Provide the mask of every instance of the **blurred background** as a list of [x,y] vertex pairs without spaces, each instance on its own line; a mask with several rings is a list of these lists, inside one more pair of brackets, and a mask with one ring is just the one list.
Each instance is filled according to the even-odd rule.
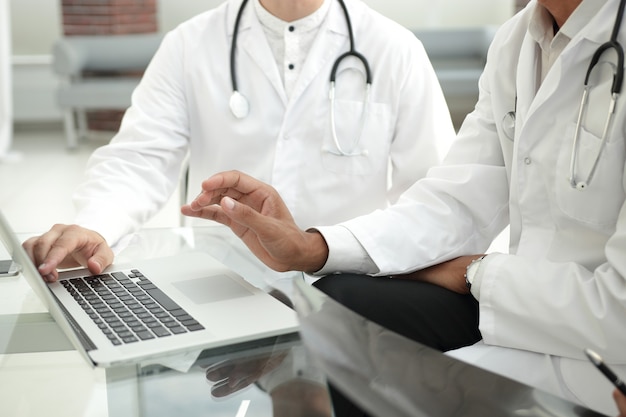
[[[106,4],[108,1],[78,0],[0,0],[8,3],[12,52],[14,121],[21,123],[61,120],[61,115],[53,100],[53,93],[57,82],[50,68],[50,57],[52,46],[76,20],[65,14],[66,26],[64,30],[63,4],[67,8],[85,7],[91,4]],[[410,29],[439,28],[461,28],[500,24],[513,14],[516,6],[514,0],[440,0],[435,2],[424,0],[364,0],[373,8]],[[154,23],[128,20],[125,25],[134,27],[118,27],[116,31],[164,32],[170,30],[186,19],[220,4],[224,0],[137,0],[129,1],[109,0],[108,3],[129,9],[145,8],[147,14],[138,13],[144,19],[153,19]],[[87,24],[96,31],[97,26],[106,24],[104,17],[96,15],[92,21],[86,20]]]

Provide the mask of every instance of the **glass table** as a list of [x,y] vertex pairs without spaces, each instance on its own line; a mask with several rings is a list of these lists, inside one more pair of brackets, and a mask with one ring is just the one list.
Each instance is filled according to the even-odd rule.
[[[25,417],[42,415],[70,417],[113,416],[261,416],[331,416],[331,408],[323,374],[311,363],[297,333],[234,345],[181,355],[167,366],[151,363],[105,369],[92,368],[73,348],[22,277],[0,278],[0,415]],[[204,251],[221,261],[254,285],[289,303],[293,279],[302,279],[302,274],[274,273],[256,259],[231,231],[221,226],[199,228],[147,229],[128,237],[115,248],[117,264],[173,255],[187,251]],[[25,240],[29,235],[21,234],[20,239]]]
[[199,250],[209,253],[253,284],[287,303],[294,303],[300,318],[299,334],[290,334],[182,355],[177,363],[170,362],[168,367],[153,362],[106,369],[91,368],[73,348],[23,279],[19,277],[0,278],[0,416],[103,417],[227,416],[244,417],[288,416],[333,417],[326,377],[373,416],[384,417],[512,416],[595,417],[599,414],[532,388],[461,362],[395,334],[349,311],[311,287],[300,273],[277,273],[265,268],[227,228],[217,226],[198,228],[148,229],[128,237],[116,249],[116,264],[173,255],[181,252]]

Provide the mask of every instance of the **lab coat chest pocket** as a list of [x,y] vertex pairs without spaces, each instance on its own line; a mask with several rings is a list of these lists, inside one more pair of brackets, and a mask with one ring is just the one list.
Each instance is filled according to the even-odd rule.
[[[565,131],[565,137],[560,148],[555,180],[556,198],[560,210],[569,217],[597,228],[610,231],[614,226],[625,197],[623,185],[624,163],[624,140],[620,122],[611,132],[599,156],[598,164],[591,180],[584,190],[580,190],[570,185],[570,164],[576,127],[575,123],[571,123]],[[601,146],[601,137],[589,131],[583,127],[580,131],[576,156],[576,163],[575,176],[578,181],[586,181]]]
[[332,172],[354,175],[372,175],[387,168],[392,131],[391,126],[391,113],[389,105],[382,103],[373,103],[365,104],[361,101],[343,100],[335,100],[334,107],[335,133],[333,134],[331,123],[331,106],[324,106],[318,120],[326,120],[325,125],[321,153],[322,164],[325,169]]

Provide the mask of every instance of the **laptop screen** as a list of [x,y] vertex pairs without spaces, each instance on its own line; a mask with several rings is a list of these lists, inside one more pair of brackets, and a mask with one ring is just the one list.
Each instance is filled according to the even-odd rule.
[[295,284],[295,306],[301,321],[300,331],[303,342],[333,385],[356,404],[374,416],[389,417],[506,416],[602,416],[597,413],[547,393],[456,359],[390,331],[356,314],[302,281]]

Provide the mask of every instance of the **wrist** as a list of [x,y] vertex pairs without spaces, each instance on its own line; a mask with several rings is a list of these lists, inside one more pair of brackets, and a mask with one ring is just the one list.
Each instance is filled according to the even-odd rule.
[[465,281],[466,286],[469,293],[472,294],[472,287],[481,262],[487,255],[483,255],[474,259],[467,265],[466,270],[464,275]]
[[315,229],[308,229],[305,233],[304,246],[302,253],[302,265],[298,270],[308,273],[313,273],[323,268],[328,258],[329,251],[327,243],[321,233]]

